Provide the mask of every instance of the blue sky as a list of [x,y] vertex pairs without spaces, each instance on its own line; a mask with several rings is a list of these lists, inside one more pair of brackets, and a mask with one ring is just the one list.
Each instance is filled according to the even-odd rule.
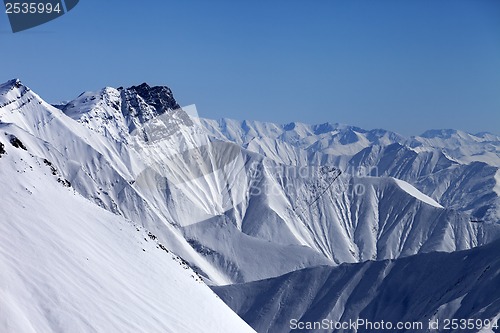
[[293,121],[312,123],[339,122],[367,128],[385,128],[407,135],[418,135],[426,129],[453,128],[474,132],[485,131],[500,133],[500,0],[392,0],[212,1],[155,1],[81,0],[76,8],[59,19],[25,32],[11,34],[6,15],[0,14],[1,65],[0,82],[17,77],[50,102],[72,99],[85,90],[97,90],[105,86],[128,86],[144,82],[170,86],[181,105],[196,104],[201,116],[212,118],[224,117],[287,123]]

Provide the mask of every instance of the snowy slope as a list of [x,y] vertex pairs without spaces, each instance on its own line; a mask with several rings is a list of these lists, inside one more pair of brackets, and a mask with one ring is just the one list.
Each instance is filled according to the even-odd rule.
[[[452,318],[463,319],[498,319],[500,312],[500,260],[497,255],[500,250],[500,241],[471,250],[451,253],[438,253],[422,254],[393,261],[371,261],[358,264],[345,264],[335,268],[324,266],[301,270],[276,278],[239,285],[212,287],[218,295],[259,332],[285,333],[292,332],[290,322],[294,319],[305,323],[323,321],[346,322],[364,319],[372,322],[390,322],[395,326],[398,322],[422,323],[426,329],[429,321],[441,320],[440,329],[432,332],[478,332],[480,329],[445,329],[443,320]],[[351,330],[319,329],[300,330],[306,332],[351,332]],[[391,329],[390,332],[428,332],[424,329]],[[358,332],[378,331],[361,326]],[[482,332],[493,332],[491,329]]]
[[161,248],[144,229],[89,202],[60,180],[61,175],[51,165],[27,151],[12,146],[1,128],[0,139],[7,152],[0,157],[0,195],[2,202],[0,227],[0,332],[195,332],[252,332],[250,328],[217,298],[193,271],[174,254]]
[[433,199],[427,196],[408,183],[404,181],[396,179],[394,179],[397,185],[406,192],[419,200],[435,207],[441,208],[445,208],[442,206]]

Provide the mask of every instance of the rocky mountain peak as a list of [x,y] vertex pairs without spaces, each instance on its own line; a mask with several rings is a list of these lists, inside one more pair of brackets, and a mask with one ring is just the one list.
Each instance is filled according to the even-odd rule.
[[[168,110],[172,110],[180,108],[174,97],[171,89],[165,86],[154,86],[152,87],[146,83],[142,83],[142,84],[125,89],[119,88],[126,97],[126,101],[128,101],[129,107],[136,108],[143,104],[145,104],[153,108],[156,115],[163,114]],[[137,98],[140,97],[141,101]]]
[[26,90],[30,90],[25,86],[23,85],[19,79],[12,79],[4,83],[0,84],[0,95],[5,95],[12,91],[16,89]]

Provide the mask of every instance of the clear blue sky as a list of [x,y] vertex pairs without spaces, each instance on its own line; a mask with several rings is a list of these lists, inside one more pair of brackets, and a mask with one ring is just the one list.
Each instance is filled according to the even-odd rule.
[[212,118],[228,117],[285,123],[295,121],[310,123],[339,122],[367,128],[385,128],[407,135],[419,134],[426,129],[455,128],[471,132],[486,131],[500,133],[500,0],[386,0],[216,1],[162,0],[154,1],[80,0],[80,4],[63,17],[29,31],[12,34],[5,13],[0,13],[0,82],[17,77],[50,102],[72,99],[85,90],[97,90],[105,86],[128,86],[144,82],[170,86],[181,105],[196,104],[201,116]]

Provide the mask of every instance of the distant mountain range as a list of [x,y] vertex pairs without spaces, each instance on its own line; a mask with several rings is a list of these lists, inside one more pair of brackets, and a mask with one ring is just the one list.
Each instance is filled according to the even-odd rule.
[[[0,292],[9,297],[0,305],[13,315],[0,316],[0,325],[7,332],[29,332],[29,328],[44,324],[48,332],[64,328],[128,331],[119,322],[120,315],[129,319],[133,331],[162,331],[172,322],[172,331],[243,332],[252,330],[211,293],[201,280],[212,287],[217,294],[258,332],[289,332],[291,319],[320,319],[425,320],[448,317],[495,319],[500,311],[500,294],[492,286],[499,281],[496,256],[500,227],[500,136],[488,133],[471,134],[454,130],[432,130],[411,139],[383,129],[369,130],[338,124],[307,125],[300,123],[278,124],[224,119],[218,121],[194,117],[188,109],[180,108],[169,88],[144,84],[128,88],[105,88],[97,92],[86,92],[68,103],[52,106],[16,79],[0,85],[0,164],[3,199],[8,204],[2,209],[0,255],[6,278],[0,280]],[[109,295],[97,292],[95,288],[107,288],[117,278],[131,289],[126,293],[111,290]],[[83,269],[79,261],[91,251],[100,268]],[[123,301],[121,307],[112,310],[112,298]],[[103,311],[88,306],[89,300],[102,305]],[[466,299],[475,304],[471,307],[460,303]],[[87,319],[77,315],[82,306]],[[173,266],[162,258],[174,257]],[[108,266],[114,275],[100,271]],[[158,297],[148,302],[158,287]],[[18,276],[33,276],[35,280],[22,279]],[[61,275],[76,282],[67,284]],[[47,308],[49,299],[59,299]],[[8,286],[18,280],[16,290]],[[181,326],[191,320],[195,326]],[[23,251],[28,242],[32,251]],[[402,297],[394,296],[399,287]],[[31,297],[31,308],[24,304]]]

